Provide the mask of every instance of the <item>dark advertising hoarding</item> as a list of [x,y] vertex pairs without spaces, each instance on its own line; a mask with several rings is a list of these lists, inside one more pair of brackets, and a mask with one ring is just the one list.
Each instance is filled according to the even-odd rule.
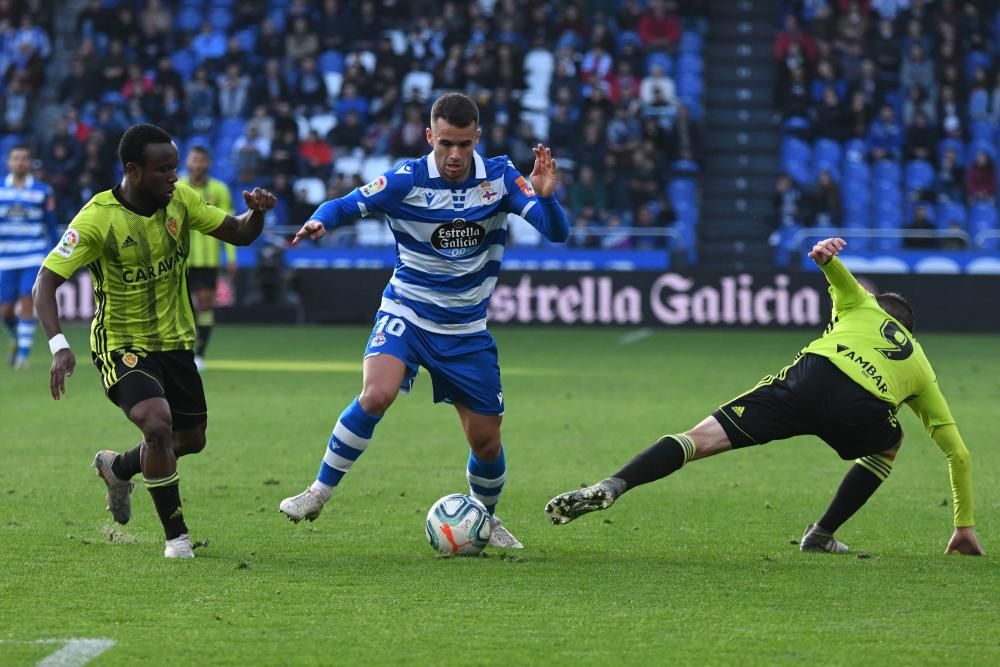
[[[726,328],[818,328],[828,322],[831,304],[821,273],[773,274],[673,272],[636,272],[511,271],[500,275],[490,306],[491,324],[574,326],[684,326]],[[291,322],[370,324],[391,271],[383,269],[299,269],[287,283],[292,298],[279,302],[238,298],[236,306],[217,310],[220,322],[287,323]],[[871,290],[899,292],[913,301],[918,330],[1000,333],[1000,276],[887,274],[860,275],[860,279]],[[93,313],[90,276],[82,271],[58,290],[60,310],[65,319],[90,319]],[[236,289],[239,295],[253,295],[253,269],[245,271]]]

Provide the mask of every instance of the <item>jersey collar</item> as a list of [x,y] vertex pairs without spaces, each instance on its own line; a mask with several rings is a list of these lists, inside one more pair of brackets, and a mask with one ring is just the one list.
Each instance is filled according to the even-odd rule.
[[[487,175],[484,161],[478,152],[473,150],[473,159],[475,170],[475,178],[480,179],[485,179]],[[442,178],[436,164],[433,153],[432,152],[426,156],[428,168],[428,178]]]
[[[25,179],[24,185],[22,187],[26,189],[32,188],[35,182],[32,175],[28,174]],[[8,174],[4,179],[4,187],[14,187],[14,178],[13,174]]]

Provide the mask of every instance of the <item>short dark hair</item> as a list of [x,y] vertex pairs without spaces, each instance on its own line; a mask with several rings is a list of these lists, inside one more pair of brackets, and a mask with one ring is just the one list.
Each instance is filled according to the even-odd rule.
[[193,144],[189,149],[189,153],[195,152],[196,153],[200,153],[210,160],[212,159],[212,154],[208,147],[202,144]]
[[141,166],[145,166],[145,151],[148,144],[167,143],[172,143],[171,135],[161,128],[150,124],[136,124],[127,129],[121,138],[118,147],[118,153],[123,169],[130,162]]
[[474,100],[462,93],[447,93],[438,98],[433,104],[431,112],[431,125],[438,119],[442,119],[455,127],[464,128],[472,124],[479,125],[479,110]]
[[898,293],[892,292],[885,292],[876,295],[876,299],[880,307],[887,313],[903,325],[911,334],[914,333],[914,315],[912,307],[908,300]]
[[26,144],[22,143],[18,143],[11,146],[8,152],[8,158],[15,150],[23,150],[29,153],[29,157],[31,154],[31,148]]

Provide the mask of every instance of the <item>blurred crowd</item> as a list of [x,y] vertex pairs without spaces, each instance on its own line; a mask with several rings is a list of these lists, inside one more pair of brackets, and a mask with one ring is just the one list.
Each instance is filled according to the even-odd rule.
[[[540,141],[551,145],[564,173],[560,196],[574,220],[573,244],[586,247],[665,247],[665,237],[625,234],[630,227],[667,229],[678,221],[671,181],[697,178],[701,111],[701,36],[705,29],[705,13],[700,0],[577,0],[381,1],[88,0],[75,20],[74,40],[61,79],[51,82],[60,109],[52,126],[34,127],[32,119],[42,105],[45,64],[53,56],[53,2],[0,0],[4,39],[3,148],[24,140],[33,146],[44,179],[56,189],[60,220],[66,222],[94,192],[113,186],[122,172],[115,153],[118,137],[131,123],[152,122],[172,133],[182,149],[201,144],[213,153],[212,174],[235,189],[262,184],[277,192],[282,203],[269,218],[268,225],[297,225],[323,200],[344,194],[401,159],[425,155],[429,105],[440,91],[457,90],[475,97],[481,108],[484,155],[508,154],[523,173],[531,172],[532,146]],[[686,198],[682,210],[692,210],[693,188],[679,188]]]

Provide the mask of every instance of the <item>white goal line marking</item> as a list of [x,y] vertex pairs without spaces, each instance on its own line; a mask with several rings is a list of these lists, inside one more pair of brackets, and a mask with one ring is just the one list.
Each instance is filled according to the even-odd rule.
[[0,640],[0,643],[45,644],[58,644],[62,646],[56,651],[38,662],[36,667],[81,667],[106,651],[116,644],[115,640],[104,638],[72,638],[68,639],[42,639],[30,641]]

